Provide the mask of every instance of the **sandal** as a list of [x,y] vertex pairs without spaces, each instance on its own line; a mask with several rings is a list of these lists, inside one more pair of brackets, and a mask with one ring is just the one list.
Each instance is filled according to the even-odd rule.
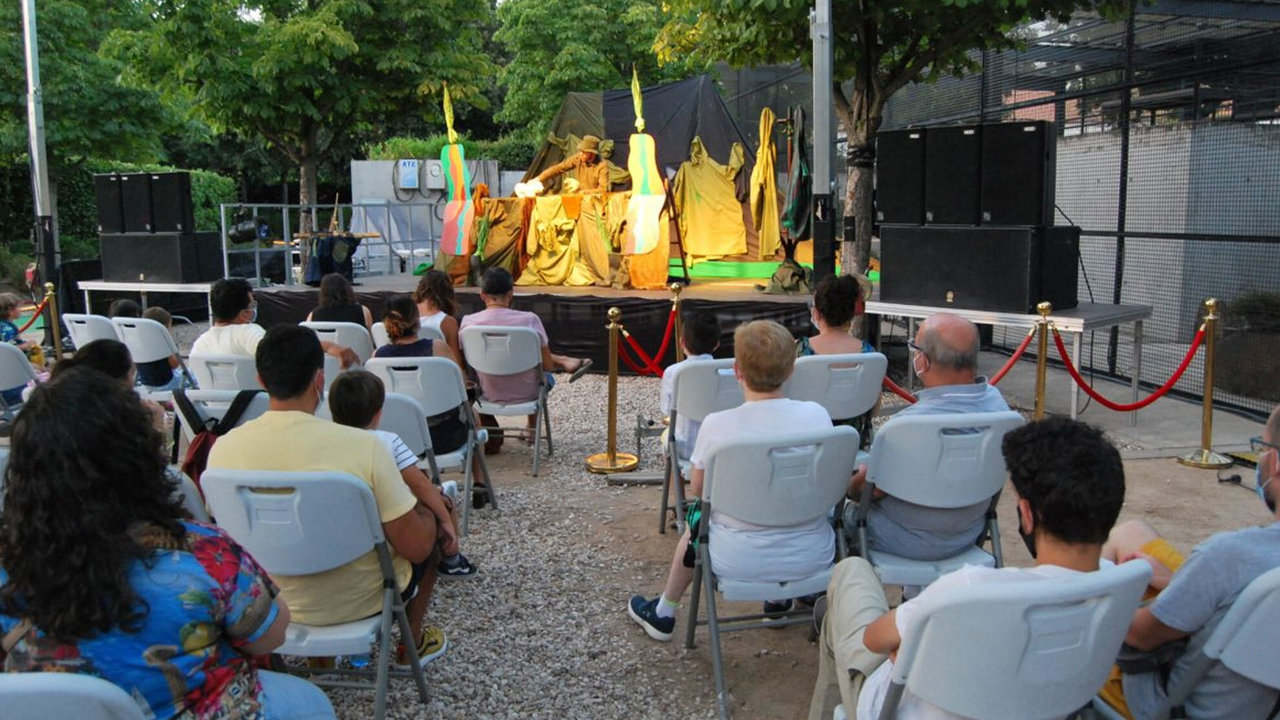
[[589,371],[593,364],[593,360],[588,358],[581,360],[579,365],[571,374],[568,382],[572,383],[576,381]]

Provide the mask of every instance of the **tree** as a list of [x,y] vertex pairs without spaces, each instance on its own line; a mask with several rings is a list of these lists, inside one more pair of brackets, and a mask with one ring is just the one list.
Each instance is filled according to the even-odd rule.
[[505,88],[504,106],[498,116],[500,121],[541,131],[552,118],[568,92],[623,88],[629,86],[633,64],[644,84],[680,79],[706,70],[709,61],[672,59],[660,67],[653,48],[655,38],[669,18],[659,0],[563,0],[557,3],[541,0],[506,0],[496,9],[501,26],[495,37],[511,57],[499,75],[499,84]]
[[492,10],[486,0],[141,0],[154,20],[147,28],[116,35],[112,48],[131,63],[135,79],[186,99],[215,129],[262,137],[298,167],[300,203],[315,203],[318,160],[339,147],[350,132],[385,117],[412,112],[438,117],[444,81],[458,104],[484,102],[481,90],[496,70],[480,50],[481,40],[476,29]]
[[[1018,46],[1017,26],[1051,18],[1065,23],[1074,10],[1093,10],[1114,15],[1129,6],[1125,0],[833,0],[834,92],[836,114],[847,136],[849,180],[844,201],[845,215],[856,218],[856,241],[843,246],[843,272],[865,272],[869,261],[872,220],[872,169],[874,161],[874,137],[881,124],[886,101],[908,83],[932,81],[946,74],[960,75],[975,68],[972,50],[999,50]],[[656,46],[660,59],[692,56],[725,61],[740,66],[801,61],[812,67],[812,46],[809,34],[810,0],[671,0],[675,18],[664,27]],[[845,82],[852,80],[851,91],[846,92]]]

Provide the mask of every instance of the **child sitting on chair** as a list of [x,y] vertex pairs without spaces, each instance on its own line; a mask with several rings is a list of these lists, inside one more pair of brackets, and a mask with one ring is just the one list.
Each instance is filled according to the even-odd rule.
[[[0,342],[12,344],[21,349],[38,372],[43,372],[44,358],[43,349],[37,343],[23,340],[15,321],[19,319],[23,305],[23,299],[15,293],[0,293]],[[12,388],[4,389],[2,394],[4,402],[11,406],[19,404],[23,401],[22,396],[25,384]]]
[[[684,320],[679,340],[686,359],[670,366],[663,373],[660,391],[661,413],[668,418],[673,408],[676,369],[692,361],[710,360],[714,351],[719,347],[722,331],[718,320],[714,314],[704,311],[697,311],[689,314]],[[667,432],[674,432],[678,458],[688,458],[696,440],[700,422],[677,416],[676,425]]]
[[[172,390],[184,386],[184,377],[178,355],[171,354],[168,358],[144,363],[137,363],[137,375],[139,383],[151,390],[159,391]],[[172,334],[172,315],[160,306],[152,306],[143,311],[141,317],[159,322]],[[194,382],[187,382],[186,386],[194,386]]]
[[339,375],[329,388],[328,400],[333,422],[351,427],[366,429],[375,434],[392,455],[405,483],[413,493],[435,515],[442,543],[443,557],[437,569],[440,577],[465,578],[475,575],[477,569],[460,551],[456,527],[456,502],[451,500],[442,488],[436,486],[417,465],[418,458],[395,433],[377,429],[385,400],[385,389],[381,380],[370,372],[363,370],[350,370]]

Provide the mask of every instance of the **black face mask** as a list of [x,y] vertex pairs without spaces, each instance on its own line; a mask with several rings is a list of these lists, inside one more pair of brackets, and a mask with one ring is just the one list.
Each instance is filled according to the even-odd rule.
[[1019,522],[1018,532],[1032,558],[1035,559],[1037,556],[1034,533],[1028,533],[1023,530],[1021,522]]

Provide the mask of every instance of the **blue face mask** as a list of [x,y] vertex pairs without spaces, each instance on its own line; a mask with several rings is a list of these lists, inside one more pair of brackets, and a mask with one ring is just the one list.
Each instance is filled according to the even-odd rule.
[[1255,489],[1257,494],[1266,506],[1270,512],[1274,513],[1276,509],[1276,504],[1274,500],[1267,498],[1265,491],[1266,486],[1271,482],[1273,478],[1263,479],[1262,466],[1261,457],[1255,465]]
[[252,313],[250,323],[255,323],[258,317],[258,308],[256,305],[252,307]]

